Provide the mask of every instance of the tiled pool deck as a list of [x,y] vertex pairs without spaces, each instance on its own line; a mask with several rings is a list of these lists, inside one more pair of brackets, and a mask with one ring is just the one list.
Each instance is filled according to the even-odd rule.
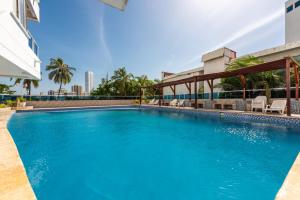
[[[7,123],[14,111],[6,111],[4,112],[0,112],[0,199],[3,200],[26,199],[36,199],[35,195],[28,180],[23,164],[20,158],[15,144],[10,134],[7,129]],[[247,121],[268,123],[293,127],[300,127],[300,116],[295,116],[291,117],[275,115],[265,115],[258,113],[247,113],[239,111],[210,110],[187,108],[161,107],[143,105],[142,108],[149,109],[157,109],[175,112],[181,112],[218,116],[225,120],[242,120]],[[300,195],[300,153],[291,169],[282,187],[275,198],[277,200],[290,200],[299,199]],[[35,111],[37,112],[44,111],[71,110],[84,109],[107,109],[116,108],[120,109],[125,108],[137,108],[140,106],[104,106],[102,107],[67,108],[36,109],[29,112]],[[29,110],[21,111],[22,112],[27,112]]]

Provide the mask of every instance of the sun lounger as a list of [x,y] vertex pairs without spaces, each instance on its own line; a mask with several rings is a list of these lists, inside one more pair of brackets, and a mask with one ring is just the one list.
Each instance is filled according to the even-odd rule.
[[159,104],[159,100],[154,99],[150,101],[149,104],[150,105],[158,105]]
[[264,109],[264,113],[267,113],[268,111],[272,112],[274,111],[278,112],[283,115],[285,111],[287,102],[286,100],[274,100],[272,104],[273,105],[269,105],[265,108],[267,109]]
[[267,101],[267,97],[265,96],[257,96],[253,101],[252,99],[251,107],[251,111],[258,109],[261,109],[263,111],[266,107]]
[[186,102],[185,100],[179,100],[177,106],[180,107],[184,107]]
[[178,105],[178,101],[179,100],[175,99],[171,101],[169,105],[172,106],[177,106]]

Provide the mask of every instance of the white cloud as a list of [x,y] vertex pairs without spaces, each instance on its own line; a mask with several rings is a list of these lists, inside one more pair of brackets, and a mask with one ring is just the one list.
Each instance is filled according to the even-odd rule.
[[111,52],[107,43],[105,31],[104,19],[102,16],[100,19],[100,30],[99,34],[101,47],[110,66],[113,67],[113,62]]
[[233,34],[222,42],[218,44],[212,48],[204,52],[202,52],[193,57],[183,64],[182,66],[188,66],[197,62],[200,62],[201,60],[202,55],[208,52],[215,50],[219,48],[225,47],[225,46],[237,41],[238,40],[242,38],[248,34],[256,31],[268,25],[284,15],[284,9],[281,9],[274,12],[270,15],[262,19],[243,28]]

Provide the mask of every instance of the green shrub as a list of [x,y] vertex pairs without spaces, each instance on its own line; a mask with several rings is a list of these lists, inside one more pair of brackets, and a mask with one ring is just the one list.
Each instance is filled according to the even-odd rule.
[[16,101],[11,100],[7,100],[5,104],[10,107],[16,107]]
[[4,104],[0,104],[0,108],[5,108],[8,107]]
[[26,102],[26,99],[22,97],[18,97],[17,100],[17,102]]

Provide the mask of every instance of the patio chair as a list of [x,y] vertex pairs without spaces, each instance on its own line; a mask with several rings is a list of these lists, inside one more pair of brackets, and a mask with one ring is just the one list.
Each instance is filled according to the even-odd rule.
[[152,105],[159,105],[159,100],[155,100]]
[[283,115],[285,111],[287,102],[287,100],[274,100],[272,104],[273,105],[267,105],[266,109],[264,109],[264,113],[267,113],[268,111],[272,112],[274,111],[279,112],[279,114]]
[[257,96],[253,101],[252,99],[251,107],[251,111],[258,109],[261,109],[263,111],[266,107],[267,101],[267,97],[265,96]]
[[153,104],[155,100],[156,99],[151,99],[153,100],[150,100],[148,104],[150,105],[154,105]]
[[178,100],[177,99],[173,99],[169,104],[171,106],[177,106],[178,102]]
[[186,102],[185,100],[179,100],[177,106],[180,107],[184,107]]
[[159,100],[153,99],[147,104],[152,105],[158,105],[159,104]]

